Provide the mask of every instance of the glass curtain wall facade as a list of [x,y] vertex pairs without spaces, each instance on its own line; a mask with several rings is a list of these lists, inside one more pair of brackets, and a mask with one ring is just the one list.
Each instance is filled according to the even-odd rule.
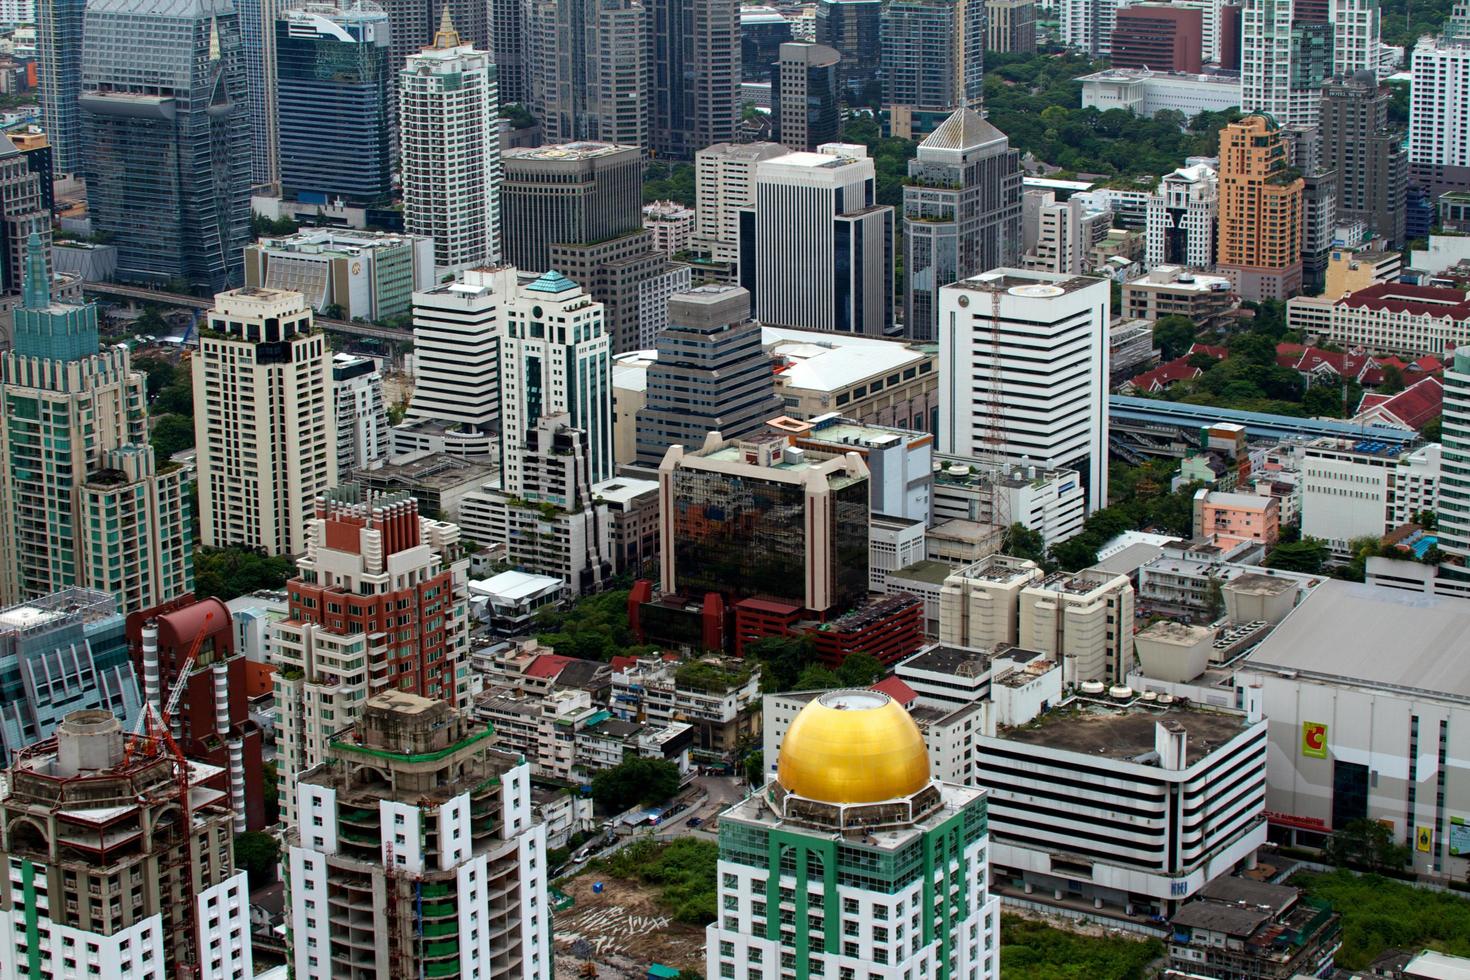
[[44,128],[52,147],[54,171],[58,174],[74,173],[82,168],[82,151],[78,102],[81,87],[83,19],[86,5],[85,0],[38,0],[35,4],[37,49],[37,74]]

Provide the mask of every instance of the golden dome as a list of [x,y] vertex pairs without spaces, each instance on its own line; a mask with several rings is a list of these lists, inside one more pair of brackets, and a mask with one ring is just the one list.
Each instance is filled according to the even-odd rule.
[[902,707],[886,695],[869,689],[828,692],[809,702],[795,717],[779,749],[777,780],[787,791],[812,800],[830,803],[868,803],[908,796],[923,788],[930,780],[927,750],[917,725]]

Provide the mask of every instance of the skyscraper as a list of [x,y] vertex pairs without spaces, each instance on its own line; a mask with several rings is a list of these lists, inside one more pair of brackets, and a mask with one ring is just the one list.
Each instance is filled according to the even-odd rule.
[[767,142],[745,144],[721,143],[701,149],[696,155],[696,230],[694,246],[718,263],[735,263],[739,256],[739,215],[741,210],[755,204],[755,171],[759,162],[784,155],[789,151],[779,144]]
[[496,980],[550,980],[553,975],[546,828],[532,813],[530,765],[523,759],[491,749],[490,729],[475,725],[448,704],[388,690],[366,700],[354,728],[332,742],[323,765],[304,775],[295,805],[313,816],[288,838],[289,908],[294,975],[305,980],[335,980],[345,976],[413,977],[460,976]]
[[642,151],[637,147],[595,142],[576,142],[532,148],[512,148],[505,150],[501,205],[507,262],[523,270],[541,272],[550,269],[552,244],[590,244],[636,232],[642,228]]
[[387,412],[383,394],[383,380],[374,359],[339,352],[333,356],[332,366],[337,442],[337,462],[339,475],[357,468],[365,468],[389,456],[389,438]]
[[1061,0],[1058,11],[1061,40],[1067,46],[1095,58],[1108,56],[1111,52],[1111,41],[1118,11],[1124,0]]
[[647,148],[650,140],[649,119],[651,91],[651,14],[640,0],[530,0],[526,6],[528,107],[542,125],[545,143],[593,140]]
[[740,228],[740,284],[752,293],[755,316],[765,324],[881,336],[893,324],[893,208],[875,204],[875,164],[865,156],[849,156],[855,149],[839,143],[820,153],[792,153],[757,164],[754,208],[742,212]]
[[984,0],[890,0],[882,14],[882,64],[884,76],[883,104],[890,114],[892,134],[915,139],[933,130],[958,108],[980,109],[983,102],[983,75],[986,25]]
[[820,145],[837,139],[841,120],[839,100],[839,67],[841,55],[832,47],[804,42],[787,42],[780,46],[778,59],[772,71],[771,107],[772,139],[794,149],[813,151]]
[[718,871],[721,917],[707,927],[706,974],[711,977],[760,975],[765,963],[790,963],[797,976],[921,976],[929,980],[998,980],[1000,900],[989,893],[987,791],[932,779],[925,739],[909,713],[884,693],[848,690],[824,693],[805,704],[782,739],[776,773],[763,789],[719,814],[720,856]]
[[79,105],[82,73],[82,43],[85,0],[36,0],[37,76],[44,128],[52,146],[54,170],[58,175],[76,173],[83,169],[84,158]]
[[[1470,560],[1470,348],[1458,348],[1444,375],[1442,434],[1442,476],[1439,492],[1439,545],[1446,553]],[[1466,578],[1462,571],[1457,577]]]
[[604,309],[584,289],[553,270],[519,291],[506,305],[500,353],[502,484],[508,493],[519,494],[525,478],[524,454],[532,431],[544,416],[568,415],[568,425],[587,433],[590,483],[608,480],[613,473],[610,340],[604,328]]
[[1381,26],[1379,0],[1331,0],[1329,20],[1332,27],[1333,47],[1330,73],[1342,76],[1350,76],[1362,71],[1373,72],[1376,81],[1380,62]]
[[1296,9],[1306,5],[1294,0],[1244,0],[1242,14],[1241,65],[1241,111],[1268,113],[1282,129],[1315,126],[1319,118],[1321,86],[1333,73],[1333,25],[1309,12]]
[[704,285],[676,295],[669,302],[670,326],[657,336],[658,359],[648,367],[645,405],[637,411],[637,464],[656,468],[670,445],[681,444],[692,450],[703,445],[707,433],[717,430],[725,439],[737,439],[761,430],[765,422],[784,413],[784,404],[775,389],[768,356],[761,345],[761,324],[749,318],[749,294],[738,286]]
[[405,231],[434,239],[436,272],[441,275],[500,261],[500,168],[498,104],[495,69],[487,54],[461,42],[446,11],[433,45],[410,57],[399,77],[402,182]]
[[1107,279],[1001,268],[941,288],[939,452],[960,456],[997,458],[1003,464],[1076,469],[1086,487],[1088,512],[1107,505],[1108,479],[1108,326],[1110,319],[1110,294]]
[[1022,178],[1018,151],[1010,148],[1008,137],[970,109],[959,109],[919,145],[916,156],[908,165],[908,180],[903,188],[905,295],[905,334],[914,339],[936,339],[939,319],[938,294],[940,287],[993,268],[1018,264],[1021,252]]
[[314,329],[312,311],[299,293],[265,288],[248,288],[218,294],[196,356],[192,359],[201,540],[208,547],[244,546],[275,555],[298,555],[307,549],[307,527],[318,496],[337,483],[336,433],[332,405],[331,354],[322,333]]
[[529,67],[526,63],[526,47],[529,41],[528,34],[527,14],[523,0],[489,0],[489,10],[491,21],[491,36],[493,61],[497,68],[499,95],[502,104],[515,104],[526,105],[529,101],[528,78]]
[[1292,172],[1288,156],[1289,150],[1277,125],[1266,116],[1254,115],[1228,125],[1221,132],[1219,183],[1219,245],[1216,259],[1220,270],[1231,278],[1238,294],[1247,299],[1285,299],[1299,291],[1302,277],[1303,206],[1303,179]]
[[0,601],[11,602],[81,585],[113,594],[124,611],[155,605],[192,589],[193,581],[188,508],[182,469],[170,463],[157,468],[148,440],[144,376],[133,370],[126,346],[99,349],[96,306],[53,303],[39,236],[32,235],[23,305],[15,310],[14,348],[0,357]]
[[1036,0],[986,0],[987,24],[987,50],[1003,53],[1034,53],[1036,49]]
[[276,23],[283,4],[282,0],[235,0],[235,9],[241,34],[241,59],[244,69],[248,99],[251,140],[251,181],[254,186],[273,190],[280,178],[280,155],[277,100],[276,53]]
[[1391,96],[1387,89],[1379,89],[1376,72],[1365,68],[1348,77],[1336,78],[1323,89],[1321,122],[1322,144],[1322,167],[1337,172],[1337,214],[1340,219],[1365,221],[1372,236],[1387,238],[1393,248],[1404,243],[1405,197],[1408,175],[1407,155],[1399,136],[1388,127],[1388,109]]
[[1440,38],[1422,38],[1412,53],[1412,80],[1410,96],[1409,155],[1412,179],[1434,198],[1445,191],[1470,186],[1470,2],[1459,0]]
[[251,159],[249,101],[241,55],[239,22],[229,0],[187,0],[162,6],[153,0],[91,0],[86,10],[81,103],[89,211],[94,232],[106,234],[117,249],[119,279],[160,284],[181,280],[190,289],[220,291],[242,281],[242,249],[249,240]]
[[286,824],[301,826],[296,785],[306,772],[328,760],[333,735],[357,720],[367,698],[382,690],[405,692],[464,708],[469,700],[468,682],[461,669],[468,650],[466,578],[469,560],[460,556],[458,526],[421,517],[415,500],[408,492],[376,495],[351,482],[324,493],[313,502],[314,514],[305,531],[307,544],[297,563],[299,575],[288,583],[289,619],[277,624],[272,644],[278,670],[273,687],[279,712],[280,800]]
[[33,169],[29,155],[21,151],[9,135],[0,134],[0,293],[14,295],[22,291],[29,256],[28,242],[33,234],[39,237],[38,251],[48,271],[51,245],[51,207],[46,203],[51,187],[51,175]]
[[[200,980],[230,980],[253,975],[247,874],[235,868],[232,845],[233,823],[229,795],[206,786],[207,767],[182,762],[157,736],[126,736],[119,721],[106,711],[80,710],[67,715],[52,738],[25,751],[3,773],[9,791],[0,803],[0,857],[13,872],[0,879],[0,935],[15,973],[31,978],[75,977],[83,969],[102,977],[196,977]],[[105,830],[95,822],[101,813],[107,816]]]
[[650,122],[653,149],[659,156],[691,161],[697,151],[716,143],[734,141],[739,121],[741,60],[738,3],[734,0],[649,0],[648,7],[652,14],[653,64],[653,105]]
[[1144,3],[1120,9],[1117,14],[1111,42],[1111,67],[1149,69],[1155,71],[1199,73],[1202,65],[1203,12],[1197,9],[1181,8],[1166,4]]
[[1219,183],[1217,171],[1203,164],[1178,169],[1164,176],[1155,192],[1148,197],[1146,216],[1145,266],[1150,268],[1164,264],[1177,265],[1196,269],[1208,269],[1214,267],[1219,238]]
[[351,0],[350,5],[314,4],[285,11],[274,23],[281,192],[298,200],[325,203],[341,200],[354,205],[384,204],[391,200],[396,137],[392,124],[392,75],[387,14],[369,0]]
[[833,48],[842,55],[837,67],[840,87],[844,96],[865,102],[864,89],[871,84],[877,84],[881,67],[881,0],[821,0],[816,4],[814,36],[816,43]]

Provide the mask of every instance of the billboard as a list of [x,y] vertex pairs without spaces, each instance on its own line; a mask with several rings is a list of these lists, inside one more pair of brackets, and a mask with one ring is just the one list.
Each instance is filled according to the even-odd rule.
[[1470,856],[1470,826],[1464,818],[1452,816],[1450,820],[1448,846],[1450,856]]
[[1328,727],[1325,723],[1309,722],[1302,722],[1301,754],[1306,757],[1325,759],[1327,755],[1327,737]]

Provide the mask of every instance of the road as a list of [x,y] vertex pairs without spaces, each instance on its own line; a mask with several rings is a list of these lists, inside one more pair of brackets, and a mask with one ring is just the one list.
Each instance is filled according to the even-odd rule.
[[[83,285],[84,292],[98,295],[200,310],[208,309],[213,306],[212,300],[186,295],[112,283],[88,282]],[[413,342],[413,331],[331,319],[317,316],[314,321],[317,326],[329,332],[396,342]]]

